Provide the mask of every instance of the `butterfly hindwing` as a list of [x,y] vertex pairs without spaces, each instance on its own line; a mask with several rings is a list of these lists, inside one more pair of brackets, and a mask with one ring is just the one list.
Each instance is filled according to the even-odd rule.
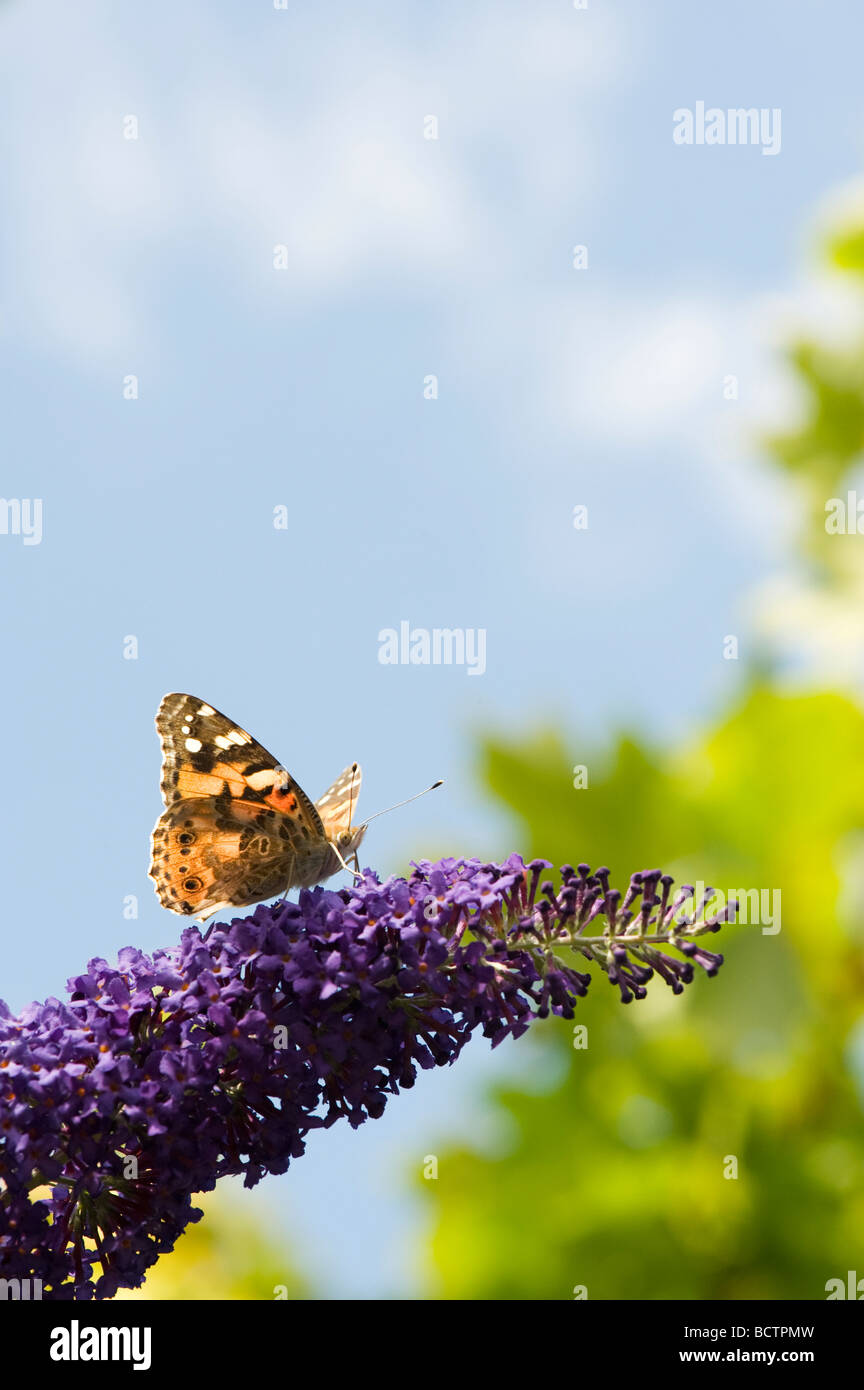
[[288,825],[277,812],[256,810],[251,804],[235,801],[224,795],[176,801],[161,817],[153,833],[151,875],[156,883],[158,896],[165,907],[184,914],[208,915],[225,906],[246,904],[277,895],[290,883],[298,856]]
[[324,826],[328,839],[333,840],[340,832],[351,828],[362,779],[362,772],[359,764],[353,763],[343,770],[339,777],[314,804]]

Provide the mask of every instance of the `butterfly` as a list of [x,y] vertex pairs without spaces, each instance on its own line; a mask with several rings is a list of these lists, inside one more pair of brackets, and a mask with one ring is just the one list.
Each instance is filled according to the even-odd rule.
[[352,855],[357,869],[356,853],[367,825],[352,826],[352,815],[362,781],[358,763],[348,766],[316,802],[312,801],[279,762],[244,730],[204,701],[187,694],[170,693],[163,698],[155,719],[163,750],[161,789],[166,808],[153,830],[150,874],[162,905],[177,913],[205,918],[225,907],[250,905],[299,887],[309,887],[334,875]]

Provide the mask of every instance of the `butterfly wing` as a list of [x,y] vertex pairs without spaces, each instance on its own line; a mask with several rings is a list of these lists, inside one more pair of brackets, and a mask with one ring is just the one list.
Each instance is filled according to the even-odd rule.
[[275,758],[246,732],[207,703],[187,694],[173,693],[163,698],[155,721],[163,749],[162,794],[167,808],[153,832],[151,874],[163,905],[179,913],[211,913],[222,907],[248,905],[289,889],[320,881],[331,858],[325,830],[314,804]]
[[265,804],[293,818],[313,835],[322,834],[320,817],[308,796],[275,758],[245,731],[211,706],[193,696],[175,693],[164,696],[157,713],[156,725],[162,745],[163,757],[161,788],[164,803],[169,807],[177,801],[220,795],[227,788],[232,798]]
[[151,874],[162,906],[181,914],[207,916],[223,907],[247,905],[276,895],[289,887],[300,855],[286,819],[274,811],[257,812],[250,803],[235,802],[225,795],[175,802],[162,816],[153,831]]
[[344,769],[338,778],[316,802],[315,806],[323,825],[328,840],[334,840],[339,832],[350,829],[362,781],[362,771],[358,763],[353,763]]

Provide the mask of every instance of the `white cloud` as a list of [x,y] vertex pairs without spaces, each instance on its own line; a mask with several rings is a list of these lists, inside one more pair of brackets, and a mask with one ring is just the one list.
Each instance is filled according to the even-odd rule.
[[[531,220],[541,199],[554,196],[566,167],[570,192],[592,165],[586,136],[568,150],[567,122],[561,119],[576,97],[612,80],[620,46],[608,18],[575,12],[531,16],[506,5],[460,16],[450,28],[438,24],[424,44],[376,35],[361,22],[303,33],[307,71],[318,76],[296,93],[285,79],[284,31],[256,26],[240,46],[209,6],[186,14],[180,41],[194,46],[198,27],[210,40],[192,47],[186,65],[161,52],[157,19],[134,46],[108,4],[93,4],[86,13],[51,11],[51,43],[41,41],[45,12],[38,4],[6,13],[0,73],[14,117],[16,136],[7,182],[18,256],[9,309],[32,344],[98,370],[125,353],[155,348],[171,327],[154,307],[154,286],[199,253],[222,257],[221,293],[281,292],[330,298],[364,276],[380,274],[383,293],[399,294],[402,274],[411,274],[427,290],[482,279],[516,254],[514,229]],[[509,198],[510,236],[502,235],[499,183],[487,166],[501,160]],[[271,253],[276,243],[288,246],[289,269],[275,282]],[[441,110],[440,141],[423,140],[422,117]],[[123,140],[122,119],[131,112],[140,118],[140,140]]]

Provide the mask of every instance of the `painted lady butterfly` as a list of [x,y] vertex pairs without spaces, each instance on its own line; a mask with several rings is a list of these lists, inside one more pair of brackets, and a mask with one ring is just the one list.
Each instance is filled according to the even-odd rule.
[[167,808],[153,829],[151,874],[162,905],[175,912],[204,918],[227,906],[246,906],[299,887],[309,887],[332,876],[355,856],[367,825],[352,826],[351,818],[362,780],[358,764],[349,765],[315,804],[276,760],[246,732],[208,704],[188,694],[174,693],[164,696],[155,719],[163,750],[161,792]]

